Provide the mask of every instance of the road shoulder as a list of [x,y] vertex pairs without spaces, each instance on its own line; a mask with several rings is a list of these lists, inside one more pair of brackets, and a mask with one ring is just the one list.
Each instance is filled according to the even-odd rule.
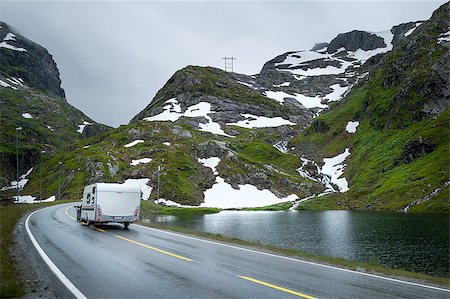
[[23,298],[74,298],[72,294],[53,273],[44,262],[33,245],[25,229],[25,221],[31,212],[28,212],[23,215],[16,225],[13,232],[13,238],[15,243],[11,252],[11,254],[17,263],[17,267],[24,285],[25,291],[26,292]]

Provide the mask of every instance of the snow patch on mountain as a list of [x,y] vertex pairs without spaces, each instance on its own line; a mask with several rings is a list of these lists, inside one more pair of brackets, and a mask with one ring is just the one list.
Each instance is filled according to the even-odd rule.
[[[274,64],[280,72],[289,72],[296,75],[301,76],[312,76],[331,75],[342,74],[353,63],[335,57],[336,54],[321,53],[314,51],[302,51],[298,52],[295,52],[287,55],[285,60],[282,62]],[[333,62],[340,66],[329,65],[322,67],[309,68],[308,63],[318,60],[321,60],[326,63]]]
[[15,46],[8,43],[6,42],[14,42],[16,41],[15,36],[13,33],[8,33],[2,41],[1,43],[0,41],[0,48],[3,48],[16,51],[24,52],[28,51],[26,49],[22,48],[15,47]]
[[343,164],[344,160],[350,155],[349,147],[348,149],[347,147],[343,153],[331,158],[324,158],[323,160],[324,164],[321,169],[322,173],[327,175],[330,177],[330,181],[338,187],[340,192],[345,192],[349,190],[347,180],[344,178],[340,178],[347,164]]
[[285,98],[292,98],[296,100],[301,103],[304,107],[308,109],[313,108],[327,108],[328,106],[324,104],[321,103],[322,99],[320,96],[318,96],[312,97],[297,93],[291,94],[281,91],[265,91],[265,94],[267,97],[275,100],[281,104],[283,104]]
[[292,82],[285,82],[280,84],[274,85],[272,86],[276,87],[289,87],[291,83]]
[[143,143],[145,141],[143,140],[136,140],[132,142],[125,145],[123,146],[127,148],[128,148],[133,146],[139,143]]
[[152,189],[152,187],[148,185],[148,184],[150,180],[149,178],[142,178],[140,179],[128,179],[122,184],[125,185],[136,185],[140,187],[142,194],[142,199],[144,200],[148,200],[150,196]]
[[[19,177],[19,181],[18,186],[19,189],[23,189],[29,180],[28,178],[27,180],[28,175],[33,171],[33,168],[30,168],[27,172]],[[17,181],[12,181],[10,184],[10,186],[2,187],[1,191],[3,191],[17,188]]]
[[141,158],[143,159],[134,160],[133,159],[131,163],[130,164],[130,165],[135,166],[141,164],[146,164],[152,161],[152,159],[150,158]]
[[87,125],[91,125],[93,124],[86,121],[83,121],[83,124],[78,125],[78,129],[77,132],[81,134],[82,134],[84,130]]
[[17,87],[11,85],[4,81],[0,80],[0,86],[4,87],[8,87],[13,89],[16,90],[17,90]]
[[[199,207],[212,207],[225,209],[230,208],[261,207],[289,201],[295,201],[299,197],[293,194],[283,198],[279,198],[270,191],[266,189],[262,190],[258,190],[255,186],[249,184],[239,185],[239,190],[233,189],[231,185],[225,182],[225,180],[217,175],[215,184],[209,189],[204,192],[205,197],[204,202]],[[224,198],[224,194],[228,195]]]
[[417,22],[415,25],[415,27],[407,31],[404,35],[404,37],[406,37],[413,33],[421,23],[422,25],[422,22]]
[[278,142],[273,145],[276,149],[285,154],[288,153],[288,149],[287,144],[288,146],[288,141],[280,141]]
[[385,30],[387,31],[375,32],[370,32],[382,38],[383,38],[384,42],[386,46],[371,50],[365,50],[359,49],[356,51],[348,51],[347,56],[356,59],[361,65],[365,62],[370,58],[378,54],[385,53],[389,51],[393,48],[392,42],[394,37],[394,34],[389,30]]
[[334,91],[328,94],[323,98],[327,100],[328,101],[340,101],[345,93],[352,87],[350,86],[345,86],[343,87],[338,84],[335,84],[329,87]]
[[4,39],[2,40],[5,41],[16,41],[15,36],[13,33],[8,33]]
[[11,77],[10,78],[6,78],[6,80],[15,85],[19,86],[26,87],[24,84],[24,82],[21,78]]
[[198,158],[198,162],[202,164],[204,166],[212,169],[214,175],[218,175],[217,169],[216,168],[220,162],[221,161],[219,157],[211,157],[209,158],[204,158],[202,159]]
[[[324,164],[321,168],[315,161],[303,157],[299,158],[302,160],[302,166],[296,170],[300,175],[311,180],[322,183],[326,189],[323,193],[324,194],[335,192],[345,192],[349,189],[344,186],[348,186],[346,182],[345,178],[338,178],[343,174],[338,172],[343,170],[346,166],[341,164],[350,153],[347,154],[348,149],[343,153],[331,158],[324,158]],[[307,167],[310,163],[312,166]],[[338,186],[338,190],[334,189]]]
[[438,43],[441,43],[450,42],[450,31],[446,31],[448,32],[441,34],[438,38]]
[[163,107],[164,111],[154,116],[145,118],[142,120],[151,121],[169,121],[173,122],[176,121],[182,117],[203,117],[209,122],[205,123],[199,123],[200,131],[210,132],[211,133],[224,136],[233,137],[227,134],[221,129],[220,124],[214,122],[209,115],[215,113],[214,111],[211,111],[211,104],[206,102],[201,102],[192,106],[188,107],[184,113],[181,113],[181,106],[176,99],[177,98],[173,98],[167,101],[166,100],[167,105]]
[[184,206],[180,204],[173,201],[162,198],[158,199],[160,200],[154,200],[154,203],[158,204],[162,204],[166,206],[183,207],[193,207],[191,206]]
[[320,197],[327,194],[337,192],[347,192],[349,189],[347,180],[343,177],[341,177],[346,166],[347,165],[343,163],[348,156],[350,156],[350,152],[347,147],[344,152],[333,157],[323,159],[324,164],[321,168],[315,161],[307,159],[306,157],[301,156],[302,165],[296,171],[303,177],[313,181],[320,182],[324,185],[325,189],[322,193],[306,197],[297,201],[291,209],[295,209],[300,203],[315,197]]
[[14,196],[14,203],[25,204],[31,204],[45,202],[53,202],[56,200],[56,196],[54,195],[53,195],[46,199],[42,200],[36,200],[36,197],[29,195],[23,195],[25,196],[20,195],[17,197],[18,196]]
[[346,131],[349,133],[353,133],[351,134],[355,133],[357,128],[359,124],[359,121],[354,121],[356,122],[349,121],[346,126]]
[[235,123],[227,123],[227,125],[233,125],[242,127],[247,128],[255,128],[272,127],[276,127],[286,125],[296,125],[296,124],[284,119],[280,117],[273,117],[273,118],[261,116],[257,116],[250,114],[241,114],[242,116],[246,118],[246,120],[242,120]]
[[[301,76],[308,76],[337,75],[345,73],[348,67],[352,66],[357,67],[366,61],[371,57],[381,53],[384,53],[392,49],[392,42],[394,35],[388,30],[384,31],[378,32],[370,32],[384,39],[385,46],[372,50],[365,50],[359,49],[355,51],[348,51],[344,48],[338,49],[336,53],[331,54],[324,51],[325,48],[318,51],[301,51],[288,54],[284,60],[284,61],[274,64],[279,72],[289,72],[294,75]],[[355,61],[348,61],[342,58],[342,52],[346,52],[346,57],[355,59]],[[321,63],[318,67],[316,62],[320,62]]]
[[310,162],[315,168],[315,170],[317,175],[321,174],[321,170],[318,164],[312,160],[307,159],[307,158],[302,156],[300,159],[302,162],[302,163],[301,167],[297,169],[297,171],[302,177],[318,182],[322,181],[322,180],[315,177],[310,171],[306,169],[307,166]]
[[257,88],[253,85],[252,84],[240,81],[237,81],[239,84],[249,87],[253,89],[259,89]]

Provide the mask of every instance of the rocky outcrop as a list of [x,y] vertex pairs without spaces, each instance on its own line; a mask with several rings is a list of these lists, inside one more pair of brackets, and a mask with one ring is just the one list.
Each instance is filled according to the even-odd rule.
[[102,162],[95,161],[95,160],[89,157],[86,164],[86,168],[89,174],[86,184],[87,185],[95,183],[101,183],[105,181],[105,173],[104,166]]
[[82,136],[85,138],[89,138],[97,135],[103,132],[105,132],[109,130],[111,128],[102,124],[96,123],[92,123],[92,125],[87,125],[84,129],[82,133]]
[[311,124],[311,128],[316,132],[323,133],[327,132],[330,128],[324,121],[320,120],[314,120]]
[[[450,107],[450,70],[449,66],[450,62],[449,48],[448,43],[440,42],[439,37],[448,32],[449,24],[448,16],[450,12],[448,5],[444,5],[433,13],[433,17],[428,21],[422,23],[409,35],[401,41],[391,54],[385,56],[380,63],[380,68],[383,73],[383,88],[388,89],[395,87],[399,91],[394,95],[395,101],[390,102],[389,113],[385,113],[386,121],[386,127],[403,128],[411,123],[416,123],[424,119],[435,118]],[[401,32],[417,23],[408,23],[405,27],[397,26],[396,31]]]
[[414,31],[414,29],[418,27],[420,24],[424,22],[425,21],[418,21],[416,22],[411,22],[405,23],[395,26],[391,29],[391,31],[394,35],[394,37],[392,43],[395,47],[396,46]]
[[383,38],[372,33],[357,30],[353,30],[353,31],[345,33],[340,34],[331,41],[327,49],[328,53],[335,53],[339,48],[344,48],[348,51],[355,51],[361,49],[365,51],[380,48],[386,47],[386,45]]
[[435,148],[436,146],[437,145],[431,142],[426,142],[421,138],[418,139],[409,141],[404,145],[401,157],[401,162],[407,164],[412,162],[425,155],[431,153]]
[[[231,133],[232,128],[226,125],[230,123],[234,123],[245,119],[242,115],[248,114],[269,117],[282,117],[303,126],[309,123],[313,115],[310,111],[306,111],[298,102],[288,100],[282,105],[262,94],[266,89],[253,78],[243,75],[227,73],[218,69],[189,66],[177,72],[173,76],[157,94],[151,103],[142,111],[131,120],[133,122],[162,113],[165,109],[166,101],[175,98],[183,114],[191,106],[204,102],[209,103],[212,111],[209,115],[212,121],[219,124],[225,132]],[[203,124],[207,122],[204,117],[194,118],[187,118],[183,117],[176,121],[198,128],[199,124]]]
[[321,50],[328,47],[329,45],[329,43],[325,42],[321,42],[323,43],[316,43],[311,50],[312,51],[316,51]]
[[0,47],[0,74],[6,77],[14,77],[23,79],[27,85],[36,89],[52,93],[57,96],[65,99],[65,94],[61,86],[59,71],[53,58],[45,48],[29,40],[18,33],[6,23],[0,21],[0,40],[16,48],[25,50],[20,51],[11,49],[6,47]]

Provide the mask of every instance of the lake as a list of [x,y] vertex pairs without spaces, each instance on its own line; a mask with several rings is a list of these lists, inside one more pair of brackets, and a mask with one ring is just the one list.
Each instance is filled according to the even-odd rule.
[[223,211],[215,214],[196,216],[159,216],[158,221],[161,225],[178,226],[240,239],[270,245],[360,261],[372,261],[388,267],[442,276],[449,276],[449,214],[413,214],[378,212],[348,211],[282,211],[278,212],[266,211]]

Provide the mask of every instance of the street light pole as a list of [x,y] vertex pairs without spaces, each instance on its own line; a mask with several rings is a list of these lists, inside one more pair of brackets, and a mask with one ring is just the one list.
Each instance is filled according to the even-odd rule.
[[41,151],[40,160],[40,187],[39,200],[41,203],[42,199],[42,154],[46,153],[47,152],[43,150]]
[[60,189],[61,182],[60,184],[61,180],[61,167],[62,163],[61,161],[58,163],[59,167],[58,182],[58,199],[61,200],[61,187]]
[[158,217],[159,208],[160,192],[160,176],[161,168],[162,167],[158,166],[157,179],[157,200],[156,217],[155,222],[157,221]]
[[[80,179],[78,179],[77,193],[77,197],[78,197],[79,197],[81,189],[80,191]],[[80,174],[80,168],[78,168],[78,174]],[[78,199],[80,198],[78,198],[76,198]]]
[[18,131],[23,129],[21,128],[23,127],[17,127],[16,130],[16,168],[17,172],[16,191],[16,200],[18,203],[19,199],[19,164],[18,147]]

